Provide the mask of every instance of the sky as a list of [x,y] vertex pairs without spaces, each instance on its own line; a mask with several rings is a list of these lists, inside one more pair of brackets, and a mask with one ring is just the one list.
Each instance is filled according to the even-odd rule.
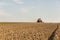
[[38,18],[40,18],[45,22],[60,22],[60,0],[0,0],[0,22],[36,22]]

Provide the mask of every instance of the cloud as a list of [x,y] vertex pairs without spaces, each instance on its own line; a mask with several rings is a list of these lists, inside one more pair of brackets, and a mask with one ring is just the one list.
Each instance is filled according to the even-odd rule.
[[32,6],[32,8],[37,8],[33,6]]
[[20,10],[21,13],[29,13],[31,10],[37,8],[33,6],[30,7],[22,7]]
[[4,2],[0,2],[0,5],[6,5],[8,3]]
[[19,4],[23,4],[25,3],[21,0],[13,0],[15,3]]
[[0,9],[0,16],[12,16],[4,11],[5,10]]
[[26,8],[21,8],[21,13],[28,13],[28,9]]
[[5,2],[0,2],[0,8],[1,8],[4,6],[8,4]]

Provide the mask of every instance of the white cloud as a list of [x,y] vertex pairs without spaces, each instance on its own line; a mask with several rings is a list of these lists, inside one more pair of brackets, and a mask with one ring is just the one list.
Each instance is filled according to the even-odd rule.
[[1,8],[6,5],[8,4],[4,2],[0,2],[0,8]]
[[20,13],[30,13],[32,9],[33,9],[37,8],[33,6],[29,7],[23,7],[20,9]]
[[15,3],[19,4],[23,4],[25,3],[21,0],[13,0]]
[[28,13],[29,11],[29,9],[27,8],[21,8],[20,11],[22,13]]
[[0,2],[0,7],[1,9],[4,4],[5,6],[5,3],[4,2]]
[[37,8],[34,6],[30,7],[33,8]]
[[11,16],[11,15],[7,13],[3,10],[0,10],[0,16]]

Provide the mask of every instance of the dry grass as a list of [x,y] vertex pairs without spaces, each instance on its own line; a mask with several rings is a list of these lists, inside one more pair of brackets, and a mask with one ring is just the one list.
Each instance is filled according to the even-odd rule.
[[[12,22],[9,23],[8,22],[2,22],[0,23],[0,40],[48,40],[48,39],[52,33],[56,29],[57,25],[56,23],[19,23],[19,22],[13,22],[13,23]],[[60,27],[59,28],[56,32],[56,35],[55,35],[54,40],[60,40],[59,37],[60,37],[60,34],[59,33],[60,33]],[[59,25],[60,26],[60,25]]]

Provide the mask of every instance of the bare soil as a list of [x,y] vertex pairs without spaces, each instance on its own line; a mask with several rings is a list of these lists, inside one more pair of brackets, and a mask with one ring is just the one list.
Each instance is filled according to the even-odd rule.
[[[0,22],[0,40],[60,40],[60,24],[58,23],[30,23],[16,22]],[[58,29],[57,27],[58,25]]]

